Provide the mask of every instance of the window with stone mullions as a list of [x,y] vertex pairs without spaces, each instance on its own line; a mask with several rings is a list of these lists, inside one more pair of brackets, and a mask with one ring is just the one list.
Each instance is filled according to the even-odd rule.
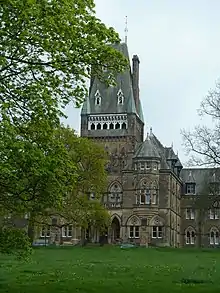
[[209,210],[209,218],[212,219],[219,219],[219,209],[217,208],[213,208]]
[[41,233],[41,237],[50,237],[51,230],[50,227],[46,226],[42,227]]
[[130,227],[130,232],[129,237],[132,238],[139,238],[139,226],[130,226],[129,229]]
[[195,232],[193,231],[187,231],[186,234],[186,244],[191,244],[191,245],[195,244]]
[[160,226],[153,226],[152,229],[152,238],[162,238],[162,227]]
[[194,220],[195,218],[195,213],[194,209],[190,208],[187,208],[186,211],[186,219]]
[[215,229],[216,230],[212,230],[210,233],[210,244],[213,245],[218,245],[219,243],[219,232]]
[[186,194],[195,194],[195,183],[186,183]]
[[140,204],[150,204],[151,202],[151,198],[150,189],[148,188],[144,189],[143,188],[140,192]]
[[73,226],[71,225],[67,225],[69,226],[65,226],[63,227],[62,236],[65,237],[72,237],[73,233]]

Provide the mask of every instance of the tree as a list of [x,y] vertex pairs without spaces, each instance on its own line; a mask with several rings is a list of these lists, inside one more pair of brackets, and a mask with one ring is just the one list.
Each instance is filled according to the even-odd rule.
[[202,240],[201,238],[203,233],[202,231],[207,211],[212,208],[219,208],[220,196],[220,178],[219,174],[220,160],[220,83],[217,81],[215,90],[210,90],[208,94],[202,102],[200,107],[199,114],[203,117],[207,117],[212,119],[212,127],[208,127],[204,125],[195,127],[194,131],[189,131],[183,130],[182,133],[185,147],[190,157],[189,164],[199,166],[207,166],[208,168],[206,172],[201,193],[193,197],[193,206],[198,212],[197,221],[199,241],[199,246],[201,246]]
[[[107,160],[106,153],[102,147],[95,143],[85,138],[77,137],[74,132],[68,127],[66,128],[62,126],[58,130],[56,136],[57,141],[61,142],[66,147],[70,159],[75,167],[77,165],[77,180],[73,187],[63,199],[62,203],[58,206],[50,208],[36,214],[34,221],[39,225],[45,225],[53,227],[61,228],[68,225],[73,224],[78,227],[85,229],[91,226],[95,227],[101,230],[108,226],[109,222],[109,215],[107,211],[103,206],[101,201],[103,193],[105,189],[107,181],[107,175],[105,171],[105,167]],[[59,220],[53,223],[53,217]]]
[[[22,214],[28,211],[37,213],[43,212],[49,207],[55,208],[62,206],[64,194],[69,194],[69,189],[74,189],[78,176],[77,172],[78,166],[75,161],[71,159],[66,147],[55,136],[60,125],[60,118],[63,114],[61,109],[65,107],[70,101],[74,101],[76,106],[80,106],[87,93],[86,81],[92,74],[109,84],[113,83],[115,73],[123,71],[128,63],[125,57],[111,45],[120,41],[118,34],[111,28],[107,28],[95,15],[94,4],[93,0],[43,0],[39,1],[33,0],[22,1],[12,0],[2,0],[0,9],[0,118],[0,210],[3,215],[7,213]],[[0,241],[1,241],[0,250],[3,251],[5,231],[1,230]],[[102,75],[103,67],[107,67],[109,72],[108,76]],[[20,243],[26,243],[26,239],[18,233]],[[13,244],[4,251],[13,250]],[[15,236],[10,243],[15,244]]]
[[210,90],[208,94],[202,102],[200,108],[199,113],[202,117],[206,117],[211,118],[213,123],[211,128],[204,125],[200,126],[196,126],[193,131],[189,131],[183,130],[182,133],[184,144],[186,149],[191,156],[189,163],[192,165],[203,166],[205,165],[210,166],[219,167],[220,163],[220,82],[217,82],[215,90]]
[[[55,122],[59,120],[61,113],[60,109],[73,100],[79,107],[87,94],[86,80],[91,77],[91,67],[94,73],[107,83],[112,83],[114,79],[114,74],[124,70],[128,63],[125,57],[110,45],[120,41],[118,34],[112,28],[108,28],[95,16],[94,1],[90,0],[43,0],[39,1],[33,0],[22,1],[12,0],[3,0],[0,7],[0,37],[1,41],[0,48],[0,103],[1,117],[5,118],[9,116],[14,123],[29,121],[30,119],[43,116]],[[107,67],[109,71],[108,77],[102,75],[103,67]]]

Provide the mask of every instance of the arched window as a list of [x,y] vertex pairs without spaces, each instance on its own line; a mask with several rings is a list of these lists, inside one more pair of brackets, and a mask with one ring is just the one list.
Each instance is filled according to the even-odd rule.
[[100,130],[101,128],[101,124],[99,122],[97,125],[97,129]]
[[122,129],[126,129],[127,127],[126,123],[124,121],[122,124]]
[[151,204],[157,204],[157,190],[156,186],[153,186],[152,189],[151,200]]
[[186,231],[185,234],[186,240],[186,244],[189,244],[194,245],[195,243],[195,230],[193,228],[189,227]]
[[113,182],[110,187],[109,190],[109,201],[112,203],[120,203],[122,200],[122,189],[121,185],[117,182]]
[[95,130],[95,124],[93,122],[91,125],[91,130]]
[[145,204],[149,205],[151,202],[151,194],[149,186],[148,186],[146,181],[143,181],[140,188],[138,198],[139,196],[139,203],[141,204]]
[[107,123],[104,123],[103,125],[103,129],[107,129]]
[[136,216],[132,216],[131,219],[130,217],[127,223],[128,228],[129,236],[130,239],[139,238],[140,236],[140,229],[141,223],[140,219]]
[[156,185],[152,183],[149,185],[146,180],[142,180],[140,184],[139,194],[137,196],[137,203],[142,204],[150,205],[151,204],[156,204],[157,202],[157,190]]
[[162,218],[158,216],[154,216],[150,221],[149,223],[152,228],[151,237],[154,238],[160,239],[163,238],[164,228],[164,222],[163,218]]
[[101,96],[99,90],[97,90],[95,94],[95,104],[97,105],[101,105]]
[[115,124],[111,123],[110,122],[109,129],[114,129],[114,125]]
[[120,129],[120,125],[121,124],[117,123],[116,122],[115,129]]
[[219,245],[219,233],[218,229],[214,228],[213,227],[210,231],[210,245]]
[[124,103],[124,96],[122,90],[120,89],[117,94],[118,100],[118,105],[123,105]]

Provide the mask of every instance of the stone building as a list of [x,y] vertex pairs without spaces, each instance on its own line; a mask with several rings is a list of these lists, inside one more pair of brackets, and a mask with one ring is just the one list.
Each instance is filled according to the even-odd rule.
[[[108,87],[96,78],[91,79],[88,97],[83,105],[81,113],[81,136],[90,138],[103,146],[109,154],[110,162],[108,166],[108,188],[103,197],[103,203],[107,208],[111,216],[112,223],[108,233],[108,242],[115,243],[120,239],[126,242],[133,242],[143,245],[153,245],[179,247],[187,245],[211,246],[219,243],[219,228],[218,201],[206,203],[202,200],[198,201],[198,194],[203,193],[205,187],[204,183],[206,178],[207,187],[213,180],[215,169],[184,169],[177,154],[173,151],[173,147],[165,147],[158,139],[151,129],[144,141],[144,120],[139,92],[139,57],[135,54],[132,59],[132,67],[116,76],[117,85]],[[129,59],[127,45],[123,43],[116,47]],[[201,208],[202,201],[207,209]]]
[[[109,211],[111,218],[111,225],[106,234],[105,240],[109,243],[126,242],[134,242],[141,245],[181,247],[186,246],[211,247],[219,245],[219,233],[220,227],[219,212],[220,174],[218,169],[184,169],[178,156],[171,147],[165,147],[159,140],[151,129],[144,140],[144,120],[139,92],[139,56],[133,55],[131,68],[116,76],[117,86],[108,87],[96,78],[91,79],[88,98],[84,102],[81,113],[81,136],[89,138],[103,145],[109,155],[110,162],[107,167],[108,175],[108,186],[106,192],[103,196],[103,203]],[[59,241],[62,236],[63,242],[76,243],[81,239],[81,229],[71,226],[64,227],[58,232],[44,227],[40,234],[41,243]],[[92,229],[86,231],[86,238],[97,243],[100,239],[99,231]],[[123,43],[116,47],[129,59],[127,45]]]

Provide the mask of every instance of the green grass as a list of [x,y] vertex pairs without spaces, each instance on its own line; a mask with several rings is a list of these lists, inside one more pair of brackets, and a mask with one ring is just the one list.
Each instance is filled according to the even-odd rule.
[[80,248],[45,248],[35,249],[33,257],[29,263],[23,263],[16,260],[11,257],[0,255],[0,293],[34,293],[32,292],[41,293],[70,293],[88,293],[92,292],[101,293],[137,293],[141,292],[145,293],[150,292],[154,293],[191,292],[195,293],[199,292],[214,293],[220,292],[220,284],[219,280],[220,272],[220,251],[216,250],[198,251],[200,250],[137,248],[124,250],[117,247],[109,247]]

